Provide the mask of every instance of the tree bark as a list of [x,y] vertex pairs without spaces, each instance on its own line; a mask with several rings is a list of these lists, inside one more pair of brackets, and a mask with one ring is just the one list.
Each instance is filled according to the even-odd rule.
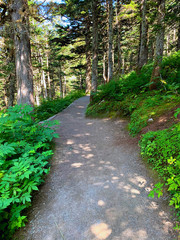
[[[51,94],[51,82],[49,70],[49,55],[47,51],[46,56],[46,62],[47,72],[47,76],[48,90],[48,97],[51,98],[52,97]],[[48,48],[48,44],[46,47]]]
[[108,0],[108,83],[111,79],[112,81],[113,73],[113,5],[112,0]]
[[148,56],[149,54],[149,60],[152,61],[153,61],[154,57],[155,47],[154,39],[149,39],[149,44],[148,42],[150,50]]
[[122,58],[122,75],[126,74],[125,73],[125,60],[126,59]]
[[179,51],[180,49],[180,24],[179,22],[178,32],[177,45],[177,51]]
[[168,57],[169,51],[169,35],[167,33],[166,42],[166,54]]
[[39,61],[40,59],[41,69],[41,85],[43,89],[43,98],[47,99],[48,94],[47,91],[47,85],[45,75],[45,71],[43,69],[43,60],[41,52],[39,52],[39,59],[40,57]]
[[15,78],[15,73],[11,73],[9,77],[9,87],[8,94],[9,92],[8,101],[8,107],[13,106],[14,102],[14,98],[15,88],[15,81],[16,83]]
[[106,61],[107,55],[105,49],[103,52],[103,74],[104,84],[107,83],[107,74]]
[[91,89],[91,52],[90,47],[91,43],[90,32],[90,20],[88,16],[85,23],[86,25],[86,32],[85,36],[86,50],[86,94],[90,93]]
[[157,21],[158,27],[156,38],[156,46],[155,59],[154,66],[150,82],[150,90],[156,89],[157,87],[157,85],[160,80],[160,72],[161,68],[160,66],[162,61],[164,46],[164,41],[165,27],[164,23],[165,13],[165,0],[159,0],[158,5],[158,17]]
[[140,44],[139,55],[138,70],[139,70],[147,63],[148,59],[148,52],[147,41],[148,25],[146,17],[147,5],[147,0],[141,0],[141,18],[140,35]]
[[54,80],[54,71],[52,71],[51,74],[51,80],[52,78],[51,85],[51,97],[54,98],[55,96],[55,84],[53,78]]
[[61,98],[63,98],[63,88],[62,75],[61,68],[61,64],[59,61],[59,70],[58,68],[59,81],[60,95]]
[[98,69],[98,1],[96,0],[92,0],[92,20],[93,24],[92,33],[92,74],[91,91],[91,101],[93,97],[93,93],[97,91],[97,87]]
[[36,105],[39,106],[40,105],[40,101],[39,94],[41,91],[39,85],[37,84],[35,89],[35,93]]
[[130,58],[129,56],[129,61],[130,63],[128,72],[132,71],[133,65],[133,53],[131,49]]
[[117,39],[118,55],[118,71],[117,71],[120,76],[122,72],[122,57],[121,42],[121,22],[119,18],[120,10],[121,9],[120,0],[117,0],[116,11],[116,18],[117,34]]
[[[11,69],[9,70],[8,71],[8,77],[6,78],[5,89],[5,98],[6,106],[7,108],[11,106],[13,106],[14,102],[14,97],[16,89],[16,82],[15,65],[15,57],[14,48],[11,43],[10,45],[8,40],[7,43],[6,48],[8,49],[6,57],[7,60],[6,61],[7,66],[11,66],[13,63],[13,66],[9,68]],[[14,34],[13,31],[10,31],[9,34],[9,38],[13,39],[14,38]],[[8,31],[7,27],[5,25],[5,31],[9,32]]]
[[64,82],[63,93],[63,97],[67,96],[66,95],[67,89],[66,90],[67,86],[66,74],[64,77]]
[[14,35],[15,57],[16,72],[17,86],[17,103],[20,104],[25,104],[34,105],[33,88],[33,74],[31,60],[31,53],[30,44],[29,29],[28,8],[27,0],[15,0],[13,1],[12,10],[12,19],[14,30]]
[[47,92],[47,87],[45,75],[45,71],[43,69],[41,73],[42,85],[44,89],[44,97],[46,100],[48,95]]
[[80,74],[80,88],[82,91],[83,87],[83,80],[81,72]]

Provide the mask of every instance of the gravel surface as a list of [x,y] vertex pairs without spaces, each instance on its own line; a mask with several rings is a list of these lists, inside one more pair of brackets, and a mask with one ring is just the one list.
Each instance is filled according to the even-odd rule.
[[126,129],[127,122],[125,120],[95,119],[91,119],[85,118],[84,114],[86,107],[89,102],[89,97],[84,97],[77,100],[65,110],[57,115],[53,118],[60,120],[61,124],[58,131],[60,138],[56,140],[56,149],[52,164],[51,171],[47,178],[45,183],[34,197],[32,207],[28,214],[29,222],[26,227],[18,232],[14,238],[20,240],[171,240],[178,239],[177,234],[172,230],[173,226],[173,222],[167,202],[165,198],[157,199],[149,199],[148,195],[153,183],[151,172],[143,162],[139,155],[139,149],[136,141],[130,138]]

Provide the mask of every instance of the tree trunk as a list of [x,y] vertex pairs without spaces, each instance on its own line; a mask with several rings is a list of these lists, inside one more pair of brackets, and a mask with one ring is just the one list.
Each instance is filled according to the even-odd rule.
[[154,39],[150,39],[149,42],[149,49],[150,47],[149,56],[149,60],[152,61],[153,61],[154,57],[154,53],[155,47]]
[[63,94],[64,98],[66,96],[67,88],[66,90],[67,86],[67,83],[66,76],[64,76],[64,81]]
[[59,79],[59,83],[60,93],[60,97],[63,98],[63,88],[62,75],[61,68],[61,64],[59,61],[59,70],[58,68],[59,72],[58,70]]
[[122,75],[126,74],[125,73],[125,60],[126,59],[122,58]]
[[52,71],[51,74],[51,80],[52,78],[51,85],[51,97],[54,98],[55,96],[55,84],[53,79],[54,77],[54,71]]
[[48,95],[47,94],[47,87],[45,75],[45,71],[43,70],[42,69],[41,77],[42,81],[42,85],[44,89],[44,97],[46,100]]
[[141,0],[141,18],[140,35],[140,46],[139,53],[138,70],[139,70],[147,63],[148,59],[148,52],[147,41],[148,25],[146,17],[147,5],[147,0]]
[[41,82],[42,84],[41,85],[43,89],[43,98],[47,99],[48,95],[47,90],[47,85],[46,81],[45,72],[43,69],[43,64],[44,66],[42,55],[40,50],[39,53],[39,59],[41,66]]
[[167,33],[166,42],[166,54],[168,57],[169,51],[169,35]]
[[106,52],[104,49],[103,54],[103,75],[104,83],[107,83],[107,71],[106,68],[107,70],[106,65]]
[[108,0],[108,83],[111,79],[112,81],[113,73],[113,55],[112,57],[113,53],[113,7],[112,0]]
[[117,33],[117,39],[118,55],[118,71],[117,71],[120,76],[122,72],[122,57],[121,42],[121,22],[119,18],[120,10],[121,7],[120,2],[121,1],[117,0],[116,13],[116,17]]
[[[9,72],[7,79],[6,77],[5,90],[5,99],[6,107],[8,107],[13,106],[14,102],[14,96],[16,88],[16,82],[15,67],[15,57],[14,48],[11,43],[10,45],[8,42],[10,41],[7,41],[7,49],[9,49],[6,56],[7,60],[6,62],[7,66],[11,66],[13,63],[13,67],[10,67],[10,74]],[[14,35],[12,31],[11,31],[9,36],[12,40],[14,37]],[[7,30],[8,32],[8,29]]]
[[158,22],[157,20],[158,25],[158,29],[156,37],[156,49],[154,66],[150,82],[150,90],[156,89],[157,87],[157,85],[160,80],[160,66],[162,61],[164,46],[164,39],[165,27],[164,23],[165,13],[165,0],[159,0],[158,5]]
[[14,98],[15,88],[15,80],[16,82],[15,78],[15,74],[13,73],[11,73],[9,77],[9,87],[8,94],[9,92],[8,99],[8,107],[13,106],[14,102]]
[[35,93],[36,105],[39,106],[40,105],[40,101],[39,94],[41,90],[40,89],[39,85],[37,84],[35,89]]
[[80,88],[82,91],[83,87],[83,79],[81,73],[80,75]]
[[28,7],[27,0],[14,0],[12,7],[12,19],[14,30],[14,35],[15,57],[16,72],[17,86],[17,103],[20,104],[25,104],[34,105],[33,88],[33,74],[31,60],[30,38],[29,37],[29,28],[28,11]]
[[130,63],[128,72],[132,71],[133,63],[133,53],[131,49],[131,51],[129,61]]
[[92,33],[92,74],[91,91],[91,101],[93,97],[93,93],[97,91],[97,87],[98,69],[98,1],[96,0],[92,0],[92,20],[93,24]]
[[[47,77],[48,91],[48,97],[51,98],[52,97],[51,94],[51,82],[49,70],[49,60],[48,51],[46,54],[46,59],[47,73]],[[48,45],[45,46],[48,48]]]
[[86,50],[86,94],[90,93],[91,89],[91,54],[90,47],[91,43],[90,32],[90,21],[89,16],[86,20],[86,32],[85,36]]
[[5,93],[4,97],[5,104],[7,108],[11,106],[13,106],[14,100],[15,84],[15,75],[14,73],[10,73],[6,80],[5,85],[5,89],[4,87]]
[[180,24],[179,22],[178,32],[177,45],[177,51],[179,51],[180,49]]

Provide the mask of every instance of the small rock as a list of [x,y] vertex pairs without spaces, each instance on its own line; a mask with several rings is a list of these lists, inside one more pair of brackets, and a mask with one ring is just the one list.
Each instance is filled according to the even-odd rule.
[[154,119],[150,118],[149,117],[148,122],[153,122],[153,120]]

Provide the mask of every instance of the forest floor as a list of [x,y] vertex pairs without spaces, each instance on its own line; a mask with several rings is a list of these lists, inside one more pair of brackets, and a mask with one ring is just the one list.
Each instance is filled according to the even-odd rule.
[[23,240],[169,240],[178,239],[177,233],[173,231],[173,218],[167,200],[167,195],[159,199],[152,199],[147,196],[157,178],[148,167],[141,159],[137,139],[132,139],[129,135],[126,129],[127,121],[120,119],[113,120],[107,119],[91,119],[85,118],[85,111],[86,107],[89,102],[89,97],[83,97],[77,100],[62,112],[56,115],[54,119],[60,120],[61,124],[57,131],[61,137],[56,140],[56,147],[55,154],[52,160],[51,170],[45,182],[38,192],[34,197],[32,206],[29,211],[28,216],[29,222],[25,228],[17,232],[14,239]]

